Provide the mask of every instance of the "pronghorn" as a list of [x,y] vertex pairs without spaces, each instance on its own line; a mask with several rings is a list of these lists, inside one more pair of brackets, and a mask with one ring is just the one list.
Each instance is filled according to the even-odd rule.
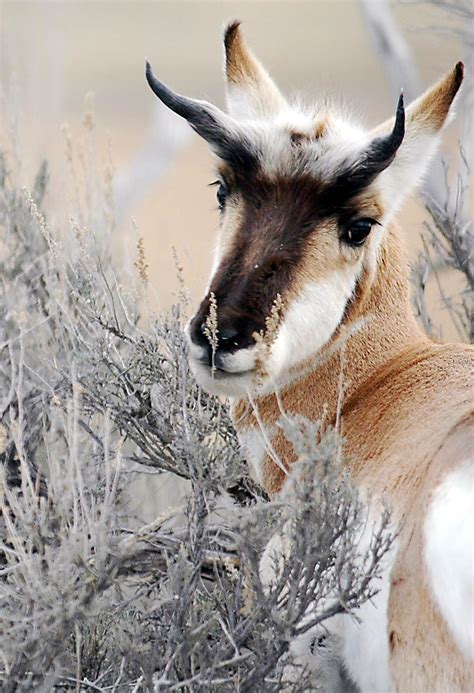
[[[218,199],[222,224],[209,286],[198,311],[187,328],[191,363],[198,379],[207,390],[231,397],[234,423],[258,478],[271,497],[283,492],[287,476],[268,454],[267,441],[289,468],[295,456],[277,424],[282,409],[314,419],[335,417],[339,406],[347,462],[354,482],[372,498],[386,498],[401,529],[378,609],[366,604],[356,635],[342,647],[345,666],[361,690],[395,690],[403,693],[474,690],[474,560],[471,540],[474,499],[472,412],[473,351],[469,346],[433,343],[419,328],[412,313],[402,239],[393,216],[425,171],[464,76],[462,62],[405,110],[401,95],[395,117],[370,132],[357,127],[326,102],[315,108],[288,103],[243,40],[237,21],[224,32],[228,113],[206,102],[179,96],[157,79],[147,63],[147,79],[154,93],[208,142],[218,159]],[[281,297],[280,321],[262,367],[257,335],[261,334],[277,297]],[[218,344],[210,346],[205,323],[214,301],[218,326]],[[345,382],[343,401],[339,403],[341,367]],[[343,350],[334,347],[350,331]],[[259,417],[252,416],[249,401],[258,409]]]

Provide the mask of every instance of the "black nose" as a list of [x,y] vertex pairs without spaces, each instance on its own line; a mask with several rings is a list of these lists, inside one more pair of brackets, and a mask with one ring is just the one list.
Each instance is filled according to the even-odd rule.
[[[217,339],[216,349],[221,350],[227,350],[234,349],[239,347],[244,335],[236,326],[232,325],[226,326],[218,326],[216,335]],[[212,330],[207,323],[204,321],[199,324],[198,330],[193,330],[192,335],[193,341],[202,346],[210,346],[209,336],[212,341]]]
[[[215,351],[224,352],[234,351],[247,346],[254,340],[249,339],[248,330],[243,326],[241,330],[236,322],[233,323],[226,321],[226,323],[218,323],[217,328]],[[191,339],[195,344],[204,348],[211,353],[212,349],[212,329],[207,322],[196,318],[191,325]]]
[[226,342],[233,340],[237,341],[239,337],[239,330],[234,326],[229,326],[226,328],[224,328],[218,331],[218,337],[219,341]]

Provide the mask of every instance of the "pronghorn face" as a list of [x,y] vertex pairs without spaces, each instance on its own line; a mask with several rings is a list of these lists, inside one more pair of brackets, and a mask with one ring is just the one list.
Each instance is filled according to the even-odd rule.
[[[268,158],[261,146],[262,165],[257,157],[242,170],[225,164],[220,165],[217,193],[221,210],[221,226],[214,268],[206,296],[189,326],[190,350],[196,372],[207,388],[233,394],[242,388],[260,389],[273,386],[288,369],[315,353],[329,340],[341,321],[346,307],[352,296],[363,267],[372,229],[382,221],[383,211],[377,190],[365,189],[360,195],[350,196],[347,185],[336,178],[332,181],[310,170],[318,148],[325,145],[312,139],[295,143],[291,132],[281,134],[286,170],[268,171]],[[210,297],[214,300],[217,323],[217,341],[214,353],[209,340]],[[266,349],[257,336],[266,334],[267,322],[273,311],[277,328]],[[274,307],[280,296],[278,316]]]
[[370,133],[352,125],[328,108],[308,110],[288,105],[264,69],[246,47],[236,23],[226,30],[225,41],[229,115],[210,104],[176,95],[154,77],[148,65],[146,74],[151,88],[170,108],[187,119],[193,128],[208,141],[218,158],[217,198],[220,206],[221,226],[209,288],[197,312],[187,328],[192,366],[202,385],[210,391],[235,396],[271,390],[294,366],[316,353],[335,335],[355,294],[361,275],[374,272],[384,227],[403,196],[417,181],[436,143],[436,136],[463,77],[461,66],[407,111],[410,130],[405,138],[405,112],[401,96],[395,119]]

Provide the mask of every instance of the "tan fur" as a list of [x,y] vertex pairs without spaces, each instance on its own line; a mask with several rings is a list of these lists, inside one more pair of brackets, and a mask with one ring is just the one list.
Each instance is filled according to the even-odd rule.
[[322,138],[326,133],[328,128],[329,123],[329,119],[327,118],[321,120],[317,122],[314,132],[314,135],[316,139]]
[[[408,106],[406,113],[406,137],[410,136],[414,130],[435,132],[441,129],[445,123],[453,100],[457,93],[463,80],[464,66],[462,62],[458,62],[454,68]],[[393,117],[380,125],[372,131],[372,136],[377,136],[389,132],[393,126]]]
[[[337,221],[334,217],[319,225],[315,229],[314,235],[310,238],[297,271],[294,283],[289,293],[290,297],[298,295],[306,283],[313,281],[322,281],[335,270],[343,269],[349,265],[357,264],[362,254],[367,251],[366,247],[350,247],[341,244]],[[358,216],[376,219],[382,218],[383,208],[377,194],[373,192],[359,196],[354,203],[358,210]]]
[[445,122],[453,100],[463,79],[464,67],[463,62],[458,62],[454,69],[445,75],[439,82],[429,89],[415,101],[411,104],[408,110],[408,120],[415,123],[420,127],[429,128],[435,131],[439,130]]
[[258,84],[261,77],[262,69],[260,65],[256,60],[247,45],[240,31],[240,22],[233,22],[227,28],[225,34],[226,64],[226,76],[229,83],[238,85],[251,83]]
[[[319,364],[301,380],[296,381],[281,393],[281,401],[286,412],[302,414],[314,420],[322,417],[329,423],[335,423],[341,367],[346,388],[341,415],[341,431],[346,440],[344,453],[355,483],[377,497],[384,496],[392,507],[394,520],[402,523],[403,530],[393,578],[395,587],[390,600],[389,629],[393,643],[393,675],[397,691],[467,691],[474,680],[474,668],[462,660],[444,623],[434,607],[420,569],[421,531],[428,498],[439,481],[450,469],[453,462],[439,457],[439,451],[447,440],[455,440],[456,427],[472,410],[473,397],[474,349],[466,345],[439,345],[432,342],[420,331],[412,315],[401,238],[393,225],[381,248],[377,274],[373,282],[367,277],[362,299],[354,301],[350,316],[352,323],[365,315],[367,322],[347,343],[345,347],[324,360],[324,352],[318,356]],[[263,469],[265,488],[272,497],[280,491],[287,476],[267,456]],[[266,424],[273,424],[280,418],[281,410],[274,394],[256,400],[260,416]],[[271,445],[289,467],[294,459],[294,450],[278,428]],[[238,431],[258,424],[243,402],[234,407],[233,417]],[[415,657],[414,641],[422,659]],[[330,354],[332,344],[323,351]]]
[[258,116],[263,116],[278,112],[281,108],[285,107],[285,101],[266,71],[248,47],[241,33],[239,22],[232,22],[226,29],[224,38],[226,59],[225,63],[226,77],[228,87],[242,88],[246,91],[247,95],[251,95],[253,106]]
[[[238,433],[259,428],[259,420],[274,433],[270,444],[288,471],[295,459],[293,448],[277,425],[283,411],[325,421],[327,425],[338,423],[344,440],[344,457],[355,484],[371,497],[385,499],[391,508],[393,520],[401,528],[392,575],[388,614],[388,630],[394,686],[399,693],[449,692],[474,690],[474,666],[464,660],[433,600],[423,561],[423,526],[433,492],[460,460],[465,459],[465,448],[473,439],[467,428],[473,405],[474,348],[464,345],[435,344],[422,333],[413,317],[408,290],[409,283],[401,237],[395,223],[385,230],[379,248],[373,233],[363,248],[344,247],[339,239],[336,219],[327,218],[309,238],[283,300],[290,302],[312,281],[320,281],[348,265],[362,265],[357,288],[338,330],[318,354],[290,370],[289,377],[279,393],[257,397],[258,417],[245,399],[233,403],[232,416]],[[281,96],[269,77],[244,44],[237,24],[232,24],[226,32],[227,78],[230,87],[244,88],[258,114],[272,113],[281,106]],[[459,65],[407,108],[406,140],[432,142],[432,137],[444,124],[463,77],[463,64]],[[266,491],[273,497],[281,491],[288,475],[267,455],[261,473]],[[385,211],[380,197],[371,186],[355,203],[360,216],[381,218]],[[265,232],[260,239],[248,233],[245,248],[251,266],[274,231],[271,223],[266,223]],[[290,132],[290,140],[296,150],[306,139],[299,131]],[[327,127],[325,119],[315,124],[315,138],[323,136]],[[373,131],[374,136],[390,131],[393,119]],[[275,213],[284,205],[279,198],[275,204]],[[341,399],[341,379],[345,388]]]

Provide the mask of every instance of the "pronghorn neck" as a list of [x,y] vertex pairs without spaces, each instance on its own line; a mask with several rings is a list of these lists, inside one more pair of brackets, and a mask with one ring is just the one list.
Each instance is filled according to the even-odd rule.
[[[344,397],[345,401],[353,397],[360,387],[370,379],[398,355],[405,352],[417,344],[425,343],[429,340],[416,323],[411,304],[408,270],[402,236],[397,225],[393,222],[388,229],[379,251],[372,276],[366,271],[360,282],[353,302],[347,312],[342,328],[329,348],[333,349],[335,340],[341,340],[345,332],[355,326],[353,334],[344,340],[344,344],[335,355],[320,366],[310,375],[311,385],[324,375],[326,381],[331,380],[337,398],[339,394],[340,373],[343,367]],[[329,410],[334,417],[336,403]],[[335,368],[336,363],[340,363],[339,368]]]
[[[300,366],[291,382],[280,389],[279,397],[274,393],[258,397],[249,402],[242,400],[234,402],[232,409],[233,420],[239,432],[244,432],[249,426],[254,428],[262,424],[271,431],[281,416],[281,408],[290,413],[303,415],[313,420],[323,419],[329,424],[335,422],[338,409],[355,397],[358,391],[387,366],[389,362],[403,353],[409,353],[411,349],[427,343],[427,338],[418,328],[410,304],[408,271],[399,230],[395,224],[391,224],[379,249],[375,269],[371,271],[367,270],[361,279],[354,299],[338,332],[324,350]],[[273,462],[267,462],[261,480],[269,493],[273,494],[279,490],[285,476]],[[285,460],[292,459],[292,452],[288,449]],[[258,416],[251,414],[254,405],[258,411]],[[343,388],[341,401],[341,381]]]

